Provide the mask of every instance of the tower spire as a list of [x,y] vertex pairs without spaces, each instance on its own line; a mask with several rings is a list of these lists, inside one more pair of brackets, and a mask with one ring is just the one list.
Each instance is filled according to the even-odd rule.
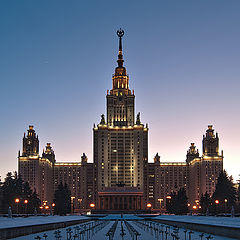
[[122,52],[122,38],[124,34],[124,30],[121,29],[121,27],[118,31],[117,29],[117,35],[119,38],[119,45],[118,58],[117,63],[118,61],[118,67],[123,67],[123,61],[124,63]]

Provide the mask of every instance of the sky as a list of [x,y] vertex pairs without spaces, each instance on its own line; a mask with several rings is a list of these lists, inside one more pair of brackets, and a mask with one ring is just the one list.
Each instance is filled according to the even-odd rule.
[[185,161],[187,149],[193,141],[202,154],[202,137],[210,123],[218,133],[220,140],[220,150],[224,149],[224,167],[235,180],[239,178],[240,113],[239,109],[240,69],[240,0],[203,0],[199,1],[185,0],[154,1],[128,0],[117,1],[113,0],[96,1],[64,0],[12,0],[0,2],[0,157],[0,175],[4,178],[7,172],[17,170],[17,154],[22,148],[22,138],[29,125],[33,125],[39,137],[41,153],[47,142],[52,143],[57,161],[79,161],[84,151],[92,163],[93,147],[93,123],[99,124],[101,113],[106,113],[106,91],[112,87],[111,77],[117,64],[118,39],[115,31],[121,27],[125,32],[123,43],[124,65],[129,75],[130,88],[135,90],[136,102],[135,113],[141,112],[141,121],[149,125],[149,161],[153,161],[154,155],[158,152],[162,161]]

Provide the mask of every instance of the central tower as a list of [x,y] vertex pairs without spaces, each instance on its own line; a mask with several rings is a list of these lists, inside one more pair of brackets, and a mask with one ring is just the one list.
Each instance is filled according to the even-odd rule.
[[112,89],[110,90],[110,94],[107,94],[107,124],[110,126],[134,126],[134,101],[135,97],[129,88],[129,77],[126,72],[126,68],[123,65],[124,59],[123,61],[122,46],[122,38],[125,32],[121,29],[116,32],[119,38],[119,44],[118,59],[117,61],[118,65],[115,69],[115,72],[112,77]]
[[[101,120],[99,124],[93,128],[94,140],[94,161],[96,181],[95,186],[98,192],[97,197],[98,208],[103,209],[123,209],[129,206],[134,210],[142,208],[144,184],[144,167],[147,162],[148,150],[148,128],[141,123],[140,116],[138,112],[135,122],[135,106],[134,99],[135,101],[134,91],[129,90],[129,77],[123,64],[123,58],[122,39],[125,32],[121,29],[116,32],[119,40],[117,67],[115,68],[115,72],[112,77],[112,89],[107,91],[107,120],[102,113]],[[129,201],[121,195],[126,191],[132,193],[128,195]],[[114,200],[110,198],[114,196]]]

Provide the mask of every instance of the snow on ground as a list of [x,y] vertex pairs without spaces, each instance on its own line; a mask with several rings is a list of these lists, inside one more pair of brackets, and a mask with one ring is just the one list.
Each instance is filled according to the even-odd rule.
[[[161,235],[157,235],[154,231],[149,228],[145,228],[138,223],[144,221],[129,221],[130,224],[141,234],[138,238],[138,240],[151,240],[160,239]],[[114,223],[116,221],[110,221],[105,227],[93,235],[90,236],[89,240],[105,240],[109,238],[106,235],[108,231]],[[132,240],[132,239],[126,226],[123,222],[122,224],[124,230],[125,236],[120,235],[121,231],[121,221],[118,222],[113,240]],[[36,236],[40,236],[42,240],[45,233],[49,236],[45,239],[50,240],[56,240],[53,233],[57,230],[45,232],[30,235],[21,237],[15,238],[15,240],[34,240]],[[184,232],[185,229],[179,229],[179,236],[181,240],[185,239],[189,239],[189,233],[191,233],[191,240],[199,240],[202,233],[188,230]],[[159,229],[157,230],[163,229],[164,240],[166,235],[166,225],[161,227],[161,224],[157,224],[152,222],[151,225]],[[67,240],[67,235],[66,231],[68,228],[62,229],[57,229],[61,231],[60,235],[62,240]],[[167,233],[168,239],[172,239],[171,234],[175,231],[174,227],[167,227]],[[231,240],[231,238],[221,237],[212,235],[212,240]],[[79,224],[81,225],[71,226],[72,232],[75,232],[76,226],[80,226],[83,230],[83,224]],[[201,238],[205,240],[210,235],[205,233]],[[148,221],[149,227],[150,225],[150,221]],[[187,238],[184,237],[186,233]],[[159,234],[159,230],[158,233]]]
[[166,215],[160,215],[162,216],[157,216],[156,219],[170,220],[175,221],[186,222],[195,223],[212,225],[219,226],[236,227],[240,228],[240,218],[221,217],[207,216],[184,216]]
[[[201,239],[200,235],[202,235],[202,239],[207,239],[207,237],[211,236],[212,238],[212,240],[233,240],[233,238],[222,237],[220,236],[216,236],[205,233],[193,231],[181,228],[180,229],[179,227],[177,236],[178,234],[179,239],[183,240],[184,239],[198,240]],[[146,239],[150,240],[157,239],[162,239],[162,233],[159,232],[157,233],[152,230],[148,229],[148,230],[143,228],[142,226],[137,223],[135,225],[134,221],[132,224],[135,228],[138,231],[142,234],[143,238],[140,237],[139,239]],[[165,240],[166,234],[166,226],[167,226],[167,230],[168,234],[167,235],[167,239],[173,239],[172,235],[176,230],[176,228],[172,227],[172,226],[163,225],[162,230],[163,228],[163,237]],[[160,231],[161,227],[161,224],[158,225],[154,223],[153,222],[152,226],[157,227]],[[146,231],[148,234],[148,236],[145,235]],[[190,233],[190,237],[189,239],[189,235]]]
[[[141,235],[137,238],[140,240],[150,240],[157,239],[156,233],[150,228],[144,227],[138,223],[147,223],[150,227],[150,222],[152,227],[158,228],[158,235],[162,224],[157,224],[153,222],[149,221],[139,221],[140,218],[136,216],[128,214],[124,214],[123,216],[115,214],[116,215],[109,215],[104,218],[104,220],[109,220],[109,223],[100,230],[93,235],[90,236],[89,240],[105,240],[109,238],[106,235],[108,231],[111,227],[114,224],[115,220],[119,220],[116,229],[114,240],[130,240],[132,239],[128,230],[123,221],[122,225],[124,230],[125,235],[122,238],[121,231],[121,219],[130,220],[128,221]],[[85,219],[89,219],[88,217],[82,216],[33,216],[35,217],[21,218],[15,218],[11,219],[7,218],[0,218],[0,228],[6,228],[11,227],[50,223]],[[240,228],[240,218],[215,217],[193,216],[184,216],[162,215],[152,219],[158,219],[171,220],[185,222],[191,222],[212,225],[238,227]],[[56,229],[51,231],[43,232],[15,238],[15,240],[33,240],[39,235],[42,240],[45,233],[48,235],[47,240],[55,240],[55,236]],[[187,239],[189,239],[189,234],[191,231],[191,240],[199,240],[202,233],[189,230],[179,229],[179,236],[181,240],[185,238],[185,234],[187,235]],[[61,231],[60,236],[61,234],[63,240],[67,239],[67,231],[65,231],[70,227],[57,229]],[[213,240],[230,240],[231,238],[216,236],[211,235]],[[173,238],[169,238],[174,231],[174,227],[170,226],[167,228],[168,236],[168,240]],[[80,224],[71,227],[73,234],[76,230],[76,226],[79,226],[82,230],[84,225],[88,224],[90,223]],[[166,233],[166,225],[164,225],[163,230],[164,238]],[[206,240],[209,234],[204,233],[204,237],[202,239]]]
[[52,216],[48,215],[46,216],[40,216],[24,217],[26,218],[20,217],[14,218],[0,217],[0,229],[15,227],[18,227],[30,225],[35,225],[44,224],[61,222],[77,220],[86,219],[90,219],[84,216]]
[[[130,234],[126,228],[126,227],[123,221],[118,221],[118,224],[115,232],[114,239],[114,240],[125,239],[131,239],[131,238]],[[121,230],[122,226],[123,228],[124,235],[123,235]]]
[[[76,231],[76,227],[79,226],[81,230],[86,229],[85,227],[84,229],[84,225],[91,225],[92,222],[89,222],[85,224],[80,224],[65,228],[61,228],[49,231],[45,231],[38,233],[28,235],[20,237],[14,238],[12,239],[15,240],[31,240],[38,239],[35,237],[39,236],[41,239],[45,239],[44,238],[45,233],[47,235],[46,240],[56,240],[56,232],[59,231],[59,234],[60,238],[57,238],[63,240],[67,239],[67,230],[70,229],[71,229],[72,233],[72,238]],[[86,233],[84,239],[86,238]],[[98,234],[99,232],[95,233]],[[90,238],[91,240],[91,237]]]
[[142,220],[143,218],[137,216],[132,214],[122,214],[124,215],[118,214],[112,214],[108,215],[100,219],[107,220]]
[[108,239],[108,237],[106,235],[110,228],[111,228],[115,221],[111,221],[108,225],[98,232],[92,236],[93,237],[89,239],[92,240],[97,240]]

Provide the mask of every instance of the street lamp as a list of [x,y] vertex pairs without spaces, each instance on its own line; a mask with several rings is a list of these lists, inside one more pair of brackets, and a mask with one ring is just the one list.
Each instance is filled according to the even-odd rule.
[[217,216],[217,205],[219,204],[219,200],[215,200],[216,213]]
[[19,212],[19,207],[18,207],[20,200],[21,199],[17,198],[16,197],[15,202],[17,205],[17,215]]
[[161,202],[164,200],[160,198],[158,199],[160,206],[160,216],[162,213],[162,207]]
[[26,199],[24,200],[25,208],[25,215],[27,212],[27,208],[28,200]]
[[227,208],[227,204],[228,200],[226,199],[224,199],[225,210],[225,214],[226,216]]
[[55,205],[55,203],[52,203],[51,206],[51,215],[55,214],[54,213],[54,210],[53,212]]
[[152,206],[151,202],[150,204],[149,202],[147,205],[147,208],[151,208]]
[[48,209],[49,211],[49,206],[47,205],[45,205],[45,211],[46,209],[45,213],[47,216]]
[[92,202],[90,205],[91,208],[94,208],[95,206],[94,202],[93,204]]

